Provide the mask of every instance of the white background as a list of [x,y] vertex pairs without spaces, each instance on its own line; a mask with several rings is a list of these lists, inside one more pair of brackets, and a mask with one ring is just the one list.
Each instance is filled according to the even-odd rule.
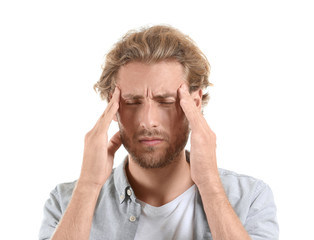
[[[313,94],[314,39],[313,35],[314,11],[310,1],[243,0],[233,1],[76,1],[11,1],[0,2],[0,82],[0,122],[0,182],[1,186],[0,223],[1,239],[36,239],[42,217],[42,209],[45,201],[56,184],[75,180],[79,174],[82,159],[84,135],[92,128],[106,106],[92,88],[100,76],[104,55],[119,38],[129,30],[151,24],[170,24],[193,38],[209,59],[212,68],[210,80],[215,85],[209,88],[211,99],[205,111],[206,120],[217,135],[217,153],[219,166],[262,179],[272,187],[277,205],[281,239],[310,239],[312,235],[313,215],[313,177],[311,163],[314,159]],[[117,155],[116,165],[120,162],[126,151],[120,149]],[[110,136],[117,130],[117,126],[113,123]]]

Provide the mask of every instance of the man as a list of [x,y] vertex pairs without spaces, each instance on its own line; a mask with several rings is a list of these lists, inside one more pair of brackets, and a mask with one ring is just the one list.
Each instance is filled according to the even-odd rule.
[[[217,168],[216,155],[216,136],[207,123],[202,114],[202,108],[208,100],[208,95],[202,93],[210,84],[208,80],[209,66],[207,59],[189,37],[170,27],[164,26],[155,26],[135,32],[130,32],[116,44],[107,56],[102,75],[95,88],[99,90],[102,98],[108,100],[108,106],[91,131],[86,134],[82,167],[79,179],[75,182],[58,185],[52,192],[44,208],[44,218],[40,232],[40,239],[203,239],[230,239],[234,240],[257,239],[278,239],[278,227],[276,219],[276,209],[270,188],[262,181]],[[113,170],[114,154],[122,143],[129,153],[123,164]],[[120,131],[108,141],[107,132],[112,119],[118,122]],[[191,148],[189,153],[184,149],[191,132]]]

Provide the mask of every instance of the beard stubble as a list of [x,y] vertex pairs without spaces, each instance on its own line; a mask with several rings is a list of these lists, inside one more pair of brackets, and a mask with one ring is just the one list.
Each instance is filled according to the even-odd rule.
[[[170,141],[170,137],[167,133],[154,129],[151,130],[143,129],[139,131],[131,138],[127,135],[123,128],[119,125],[121,138],[122,143],[134,161],[142,167],[148,169],[159,168],[163,168],[175,162],[178,156],[184,148],[188,140],[190,130],[189,129],[189,125],[187,121],[185,121],[180,128],[175,139],[172,144]],[[139,148],[138,144],[142,144],[139,141],[139,137],[153,137],[162,138],[164,142],[162,144],[167,146],[147,146],[144,148]]]

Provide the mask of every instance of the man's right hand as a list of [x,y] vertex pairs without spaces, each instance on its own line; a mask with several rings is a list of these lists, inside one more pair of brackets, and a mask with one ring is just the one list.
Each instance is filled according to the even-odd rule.
[[86,134],[85,139],[83,162],[80,176],[78,180],[67,208],[58,224],[54,233],[51,239],[56,240],[72,239],[74,240],[89,239],[93,216],[96,204],[101,188],[109,177],[112,171],[114,155],[115,153],[121,145],[120,135],[119,132],[114,135],[109,142],[107,132],[110,124],[116,113],[119,108],[120,91],[117,86],[106,109],[95,125],[93,129]]
[[118,149],[121,145],[120,133],[118,132],[113,136],[109,142],[107,133],[111,122],[113,119],[119,108],[120,90],[117,86],[107,107],[102,115],[98,120],[93,129],[86,134],[85,138],[84,149],[83,162],[80,177],[78,181],[79,183],[90,184],[95,185],[101,187],[106,181],[110,175],[113,167],[114,154]]

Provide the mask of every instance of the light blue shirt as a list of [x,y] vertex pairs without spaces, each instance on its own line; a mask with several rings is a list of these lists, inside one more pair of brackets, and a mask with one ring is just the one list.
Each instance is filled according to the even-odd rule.
[[[137,230],[139,219],[141,215],[141,205],[136,201],[136,197],[127,179],[125,171],[125,167],[127,159],[122,164],[112,171],[111,175],[102,188],[96,206],[90,236],[90,240],[102,240],[106,239],[113,240],[122,240],[134,239]],[[231,205],[245,228],[253,240],[277,240],[279,233],[278,225],[276,217],[276,207],[274,201],[272,192],[268,185],[262,181],[245,175],[241,175],[224,169],[219,169],[220,177],[226,193]],[[50,239],[69,203],[76,182],[59,184],[51,193],[50,197],[46,202],[44,208],[44,216],[40,230],[39,236],[39,240]],[[194,240],[205,239],[212,239],[210,228],[208,225],[200,194],[197,189],[196,193],[194,212]]]

